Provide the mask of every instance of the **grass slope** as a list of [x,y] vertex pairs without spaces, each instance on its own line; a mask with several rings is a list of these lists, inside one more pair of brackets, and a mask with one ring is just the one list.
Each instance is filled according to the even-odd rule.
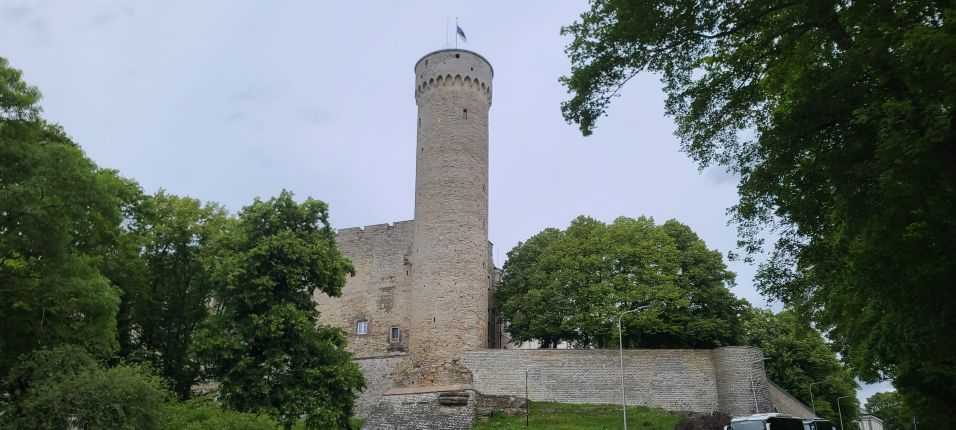
[[[568,404],[545,402],[532,402],[529,420],[529,426],[525,428],[525,416],[516,416],[512,417],[496,414],[487,422],[476,421],[475,430],[515,430],[534,429],[567,430],[576,429],[614,430],[623,428],[623,419],[620,406],[587,404]],[[678,414],[641,406],[628,407],[628,428],[639,430],[673,430],[681,418]]]

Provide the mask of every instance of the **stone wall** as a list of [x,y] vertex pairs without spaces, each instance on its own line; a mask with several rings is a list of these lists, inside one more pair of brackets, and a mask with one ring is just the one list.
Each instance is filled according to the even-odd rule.
[[804,404],[798,399],[779,386],[771,381],[768,386],[776,411],[785,414],[807,418],[816,417],[811,408]]
[[421,429],[438,430],[471,430],[475,415],[475,393],[469,390],[454,392],[432,392],[390,395],[381,396],[361,429],[365,430],[417,430]]
[[416,370],[406,381],[408,386],[442,385],[466,382],[469,377],[458,361],[459,350],[488,347],[488,292],[493,268],[489,266],[488,228],[488,115],[491,103],[491,65],[481,56],[466,50],[441,50],[426,55],[415,65],[415,98],[418,108],[418,122],[416,151],[415,224],[412,251],[412,296],[410,318],[416,332],[409,337],[409,348]]
[[[763,357],[759,349],[747,347],[730,347],[711,350],[624,350],[625,381],[628,404],[656,407],[668,410],[706,413],[717,410],[735,415],[752,413],[753,398],[747,367],[755,356]],[[483,395],[525,396],[525,375],[527,370],[528,397],[533,401],[550,401],[566,403],[617,403],[621,401],[621,381],[619,353],[613,350],[475,350],[462,352],[462,362],[472,371],[474,388]],[[765,377],[760,377],[755,371],[758,401],[772,408]]]
[[366,389],[360,393],[356,402],[356,416],[364,418],[368,416],[371,410],[379,401],[384,393],[395,386],[396,373],[409,363],[407,354],[380,357],[369,357],[356,360],[366,380]]
[[[414,225],[414,221],[403,221],[390,224],[373,225],[362,228],[339,229],[336,238],[337,246],[344,256],[351,260],[356,270],[356,275],[347,279],[340,298],[332,298],[318,291],[314,297],[320,314],[320,323],[340,327],[348,333],[348,349],[360,358],[405,353],[408,348],[408,339],[415,334],[409,319],[411,293],[411,265],[409,261]],[[368,320],[368,333],[363,335],[356,334],[356,323]],[[393,342],[391,338],[391,327],[399,327],[399,338]]]

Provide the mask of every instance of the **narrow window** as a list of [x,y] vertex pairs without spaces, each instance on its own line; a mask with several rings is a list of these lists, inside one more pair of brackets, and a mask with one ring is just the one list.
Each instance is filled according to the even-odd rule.
[[398,342],[400,339],[400,334],[399,327],[397,326],[392,326],[391,329],[390,340],[393,342]]
[[464,109],[463,112],[462,119],[467,120],[468,118],[468,113],[467,109]]
[[368,332],[368,321],[366,320],[361,320],[363,321],[358,321],[356,325],[356,334],[359,335],[366,335]]
[[455,54],[455,58],[460,58],[460,54]]

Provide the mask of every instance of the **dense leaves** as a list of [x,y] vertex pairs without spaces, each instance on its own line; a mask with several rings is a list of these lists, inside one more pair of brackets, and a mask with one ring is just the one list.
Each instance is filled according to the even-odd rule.
[[911,430],[913,413],[908,408],[902,395],[899,392],[893,391],[891,392],[882,392],[876,393],[867,399],[865,409],[870,413],[883,420],[885,430]]
[[195,351],[208,376],[218,382],[222,401],[239,411],[268,413],[288,429],[304,415],[307,428],[321,429],[336,428],[347,429],[354,407],[354,390],[365,388],[362,375],[345,348],[346,335],[340,329],[317,325],[318,314],[312,297],[319,292],[338,297],[347,276],[354,273],[351,263],[339,254],[328,220],[327,206],[311,198],[299,205],[285,190],[276,198],[265,201],[258,200],[241,211],[238,222],[223,243],[225,252],[218,260],[215,270],[214,314],[206,320],[196,338]]
[[18,356],[37,348],[73,343],[81,344],[99,356],[109,356],[116,348],[116,316],[120,292],[101,271],[104,258],[117,243],[126,205],[139,191],[135,185],[118,177],[115,172],[99,169],[61,129],[39,119],[38,92],[20,81],[20,74],[0,58],[0,321],[4,322],[0,336],[0,374],[5,374]]
[[746,252],[760,251],[767,227],[779,238],[759,274],[760,288],[814,321],[834,341],[842,358],[865,382],[891,378],[899,389],[921,396],[951,417],[950,428],[956,428],[956,290],[956,93],[956,7],[952,3],[921,0],[882,2],[745,0],[732,2],[696,0],[645,1],[593,0],[589,11],[563,31],[574,38],[566,50],[572,62],[572,74],[563,80],[573,97],[561,106],[566,117],[588,135],[618,89],[637,73],[648,71],[661,77],[667,97],[667,113],[675,117],[683,149],[702,166],[719,165],[740,175],[740,202],[732,209]]
[[119,429],[140,430],[159,429],[160,409],[170,396],[158,378],[142,367],[119,366],[108,368],[100,367],[82,348],[62,346],[51,350],[39,350],[25,356],[11,371],[4,383],[4,390],[9,397],[0,425],[4,429]]
[[186,398],[199,376],[199,365],[187,355],[195,331],[208,314],[208,302],[211,297],[213,283],[211,277],[212,264],[218,251],[216,244],[231,222],[224,209],[215,204],[202,205],[198,200],[171,195],[161,191],[146,199],[138,208],[130,234],[139,244],[137,261],[124,261],[136,272],[124,286],[124,305],[120,317],[125,326],[121,325],[121,333],[135,333],[135,336],[121,337],[121,351],[126,360],[143,361],[149,363],[172,382],[173,388],[181,398]]
[[[855,394],[857,385],[851,373],[838,362],[836,356],[821,334],[791,311],[787,310],[774,314],[769,310],[752,309],[746,323],[748,343],[762,348],[765,356],[770,358],[765,364],[768,378],[810,407],[814,407],[818,415],[834,422],[838,421],[838,410],[837,399],[842,396],[852,396],[841,401],[844,420],[849,423],[858,416]],[[809,393],[813,383],[813,399]]]
[[650,218],[633,219],[621,217],[609,225],[583,216],[574,220],[566,230],[548,229],[519,244],[509,252],[502,283],[497,289],[496,298],[514,341],[538,340],[545,348],[565,341],[578,346],[610,347],[618,344],[617,321],[622,312],[654,302],[656,306],[637,315],[629,314],[623,318],[624,343],[631,347],[706,348],[740,343],[743,333],[738,315],[746,306],[726,289],[733,281],[733,274],[727,270],[719,253],[711,250],[686,226],[673,220],[657,226]]

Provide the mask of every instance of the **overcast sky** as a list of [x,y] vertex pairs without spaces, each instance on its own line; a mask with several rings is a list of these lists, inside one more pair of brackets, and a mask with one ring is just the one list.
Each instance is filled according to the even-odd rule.
[[[333,227],[341,228],[407,220],[413,218],[416,121],[413,64],[426,53],[446,47],[446,22],[451,21],[447,40],[454,46],[455,16],[469,39],[458,46],[481,53],[495,67],[493,103],[490,114],[490,233],[499,267],[511,247],[548,227],[564,228],[581,213],[609,222],[619,216],[651,216],[658,222],[674,218],[690,226],[709,246],[725,254],[735,249],[736,233],[725,212],[736,200],[736,178],[714,168],[701,172],[679,148],[672,119],[663,115],[663,93],[658,78],[647,74],[631,81],[588,139],[561,118],[559,105],[568,95],[557,79],[570,71],[564,48],[569,40],[558,32],[587,9],[586,1],[536,2],[335,2],[171,1],[157,2],[0,0],[0,54],[24,72],[24,79],[42,90],[45,118],[61,124],[94,161],[137,180],[148,193],[158,189],[220,203],[234,212],[258,197],[269,198],[285,187],[301,198],[309,196],[329,202]],[[729,262],[739,284],[731,291],[758,306],[768,306],[753,286],[754,267],[741,262]],[[875,387],[864,388],[859,397],[871,395]]]

